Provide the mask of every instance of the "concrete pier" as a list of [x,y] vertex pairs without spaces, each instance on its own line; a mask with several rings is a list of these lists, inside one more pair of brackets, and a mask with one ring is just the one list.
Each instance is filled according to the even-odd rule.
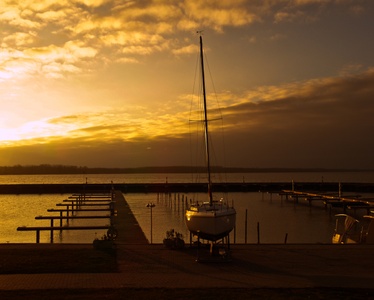
[[148,240],[146,238],[144,233],[138,223],[123,195],[120,191],[114,191],[114,197],[116,214],[114,217],[114,224],[118,232],[118,236],[115,241],[117,245],[126,244],[139,244],[144,245],[148,244]]

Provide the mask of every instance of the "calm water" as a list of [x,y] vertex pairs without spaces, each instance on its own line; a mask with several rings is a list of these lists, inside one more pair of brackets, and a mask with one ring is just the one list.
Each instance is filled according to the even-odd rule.
[[[243,243],[245,239],[245,217],[247,212],[248,223],[247,228],[247,243],[257,243],[257,227],[259,223],[261,243],[283,243],[287,233],[289,243],[330,243],[333,232],[335,221],[333,217],[320,206],[316,206],[310,209],[306,204],[295,205],[289,202],[281,201],[279,196],[259,193],[231,193],[227,195],[217,195],[217,198],[223,196],[234,202],[237,213],[237,225],[236,232],[231,235],[231,242]],[[46,210],[50,208],[56,208],[56,204],[68,198],[71,194],[48,194],[44,195],[0,195],[1,216],[0,221],[0,243],[35,243],[35,232],[19,232],[15,229],[20,226],[50,226],[50,220],[35,220],[35,216],[42,215],[54,215]],[[178,205],[178,195],[181,200],[183,194],[170,196],[153,194],[125,194],[126,199],[146,236],[150,240],[150,228],[151,218],[150,209],[145,206],[151,202],[157,205],[152,209],[153,233],[152,239],[154,243],[160,243],[165,236],[166,231],[172,228],[181,233],[185,236],[185,242],[190,238],[184,222],[184,211],[182,204]],[[116,183],[147,182],[151,183],[174,182],[191,182],[191,176],[184,174],[133,174],[129,175],[109,174],[87,175],[44,175],[0,176],[0,184],[35,183],[84,183],[87,177],[88,183],[106,183],[112,181]],[[255,174],[229,174],[229,181],[242,181],[244,176],[244,181],[263,181],[272,182],[293,180],[298,181],[319,181],[323,177],[323,181],[350,182],[372,182],[373,173],[328,173],[324,174],[310,173],[257,173]],[[55,231],[54,241],[64,243],[91,243],[95,237],[101,237],[106,231],[64,231],[61,235]],[[108,225],[110,220],[104,219],[97,220],[71,220],[71,225]],[[189,199],[197,199],[204,200],[205,195],[197,194],[183,195]],[[49,232],[41,232],[41,242],[49,242]]]
[[[196,182],[196,177],[204,178],[204,174],[198,175],[194,174],[194,178],[189,174],[180,174],[176,173],[170,174],[146,174],[77,174],[55,175],[0,175],[0,184],[30,184],[53,183],[59,184],[68,183],[97,183],[109,183],[112,181],[115,183],[163,183],[167,181],[171,183],[183,183]],[[318,182],[322,181],[329,182],[374,182],[374,172],[326,172],[322,173],[316,172],[288,172],[284,173],[232,173],[223,175],[221,174],[213,174],[213,181],[222,182],[291,182],[292,180],[296,182]]]

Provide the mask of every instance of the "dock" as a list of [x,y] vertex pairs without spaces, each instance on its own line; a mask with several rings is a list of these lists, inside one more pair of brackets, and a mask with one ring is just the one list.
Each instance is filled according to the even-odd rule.
[[[18,227],[16,231],[35,231],[36,235],[36,243],[40,243],[40,231],[50,231],[50,243],[53,243],[54,239],[54,232],[57,231],[61,232],[68,230],[110,230],[113,226],[113,218],[115,214],[114,199],[114,194],[110,192],[105,193],[91,194],[76,194],[63,201],[65,203],[57,203],[56,207],[65,207],[61,209],[48,209],[47,212],[60,212],[59,216],[52,215],[44,216],[36,216],[35,220],[50,220],[50,226],[26,226]],[[110,221],[110,225],[100,226],[69,226],[69,220],[74,219],[103,219],[104,217]],[[77,215],[78,212],[108,212],[108,215]],[[54,220],[60,220],[59,226],[54,226]],[[67,221],[65,225],[63,225],[63,220]],[[86,203],[87,200],[91,203]],[[94,208],[99,207],[101,208]]]
[[337,194],[325,193],[321,193],[300,191],[292,190],[284,190],[278,193],[282,201],[284,196],[287,200],[291,200],[297,203],[302,199],[308,202],[310,207],[312,204],[312,202],[321,201],[325,207],[330,209],[335,208],[342,208],[343,212],[346,213],[348,209],[356,211],[357,210],[365,210],[367,215],[371,214],[374,209],[374,198],[362,198],[359,194],[343,196],[340,190]]
[[92,244],[83,245],[61,244],[0,244],[0,252],[3,259],[2,266],[13,261],[18,264],[17,257],[12,253],[28,253],[28,265],[33,264],[33,259],[30,255],[32,248],[37,256],[55,257],[49,253],[57,255],[56,248],[62,257],[56,257],[56,270],[48,273],[22,274],[0,274],[0,296],[6,299],[21,292],[29,297],[52,298],[58,295],[75,295],[77,299],[98,298],[118,299],[126,295],[130,298],[143,298],[158,297],[162,299],[167,295],[177,298],[199,299],[206,297],[246,298],[259,295],[263,298],[286,299],[291,296],[302,299],[312,296],[319,299],[350,297],[360,299],[369,299],[373,294],[372,283],[374,279],[373,269],[374,263],[372,256],[374,245],[316,245],[289,244],[285,245],[265,244],[235,244],[231,246],[232,260],[227,262],[196,263],[197,250],[193,247],[187,247],[182,250],[168,250],[161,244],[150,244],[146,238],[130,209],[121,191],[114,191],[113,196],[115,213],[112,219],[118,233],[115,241],[118,270],[104,273],[84,273],[80,272],[64,273],[59,270],[59,266],[67,261],[77,264],[77,254],[94,258],[94,250]]
[[[116,232],[116,243],[139,244],[147,244],[148,242],[143,232],[125,199],[122,192],[111,189],[106,193],[76,194],[62,201],[65,203],[57,203],[56,207],[64,207],[60,209],[48,209],[47,212],[59,212],[59,216],[54,215],[42,216],[36,216],[35,220],[50,220],[50,226],[27,226],[18,227],[16,231],[34,231],[36,234],[36,243],[40,243],[40,231],[50,231],[50,243],[54,242],[54,231],[79,230],[108,230],[108,232]],[[110,224],[103,226],[69,226],[69,220],[74,219],[104,219],[109,219]],[[77,215],[78,211],[79,213],[92,212],[108,212],[108,215]],[[54,221],[59,220],[59,226],[55,226]],[[63,226],[63,220],[67,222]]]
[[136,244],[146,245],[149,243],[145,235],[127,203],[123,194],[119,191],[115,191],[114,194],[116,215],[114,217],[114,224],[118,232],[118,235],[116,239],[116,244],[131,244],[138,245]]

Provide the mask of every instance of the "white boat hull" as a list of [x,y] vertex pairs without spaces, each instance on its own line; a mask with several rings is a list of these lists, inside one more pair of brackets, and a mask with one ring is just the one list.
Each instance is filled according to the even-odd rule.
[[200,206],[193,206],[186,211],[186,225],[190,232],[200,238],[212,241],[215,241],[224,237],[228,235],[232,230],[235,226],[236,218],[236,212],[234,208],[222,207],[222,205],[217,205],[212,207],[208,205],[204,205]]

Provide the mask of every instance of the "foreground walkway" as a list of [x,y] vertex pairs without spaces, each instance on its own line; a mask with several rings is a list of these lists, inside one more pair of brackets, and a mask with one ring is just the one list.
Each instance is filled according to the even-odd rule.
[[314,287],[347,288],[371,288],[374,280],[374,261],[372,257],[374,246],[335,245],[232,245],[232,262],[195,263],[196,249],[187,249],[183,251],[174,251],[165,249],[162,245],[118,245],[121,253],[120,272],[116,273],[62,274],[28,274],[0,275],[0,290],[47,289],[69,289],[84,288],[88,289],[107,288],[206,288],[214,287],[227,288],[310,288]]
[[197,249],[188,247],[180,252],[166,249],[161,245],[152,245],[148,244],[144,234],[137,223],[122,195],[117,192],[116,197],[117,216],[115,220],[119,235],[117,241],[117,260],[119,267],[119,273],[82,273],[24,274],[0,275],[0,290],[36,290],[55,289],[152,288],[251,288],[313,288],[317,287],[336,288],[372,288],[374,280],[374,262],[373,257],[374,245],[232,245],[232,260],[228,262],[217,260],[213,262],[196,263]]

